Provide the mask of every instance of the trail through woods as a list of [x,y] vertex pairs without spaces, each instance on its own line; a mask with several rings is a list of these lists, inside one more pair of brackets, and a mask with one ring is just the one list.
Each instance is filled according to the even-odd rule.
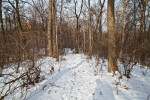
[[[36,84],[36,85],[30,92],[27,96],[26,100],[130,100],[128,99],[137,100],[146,100],[150,91],[150,84],[149,77],[148,77],[150,74],[147,74],[147,76],[142,76],[141,69],[139,69],[139,67],[135,68],[131,76],[131,79],[127,79],[127,78],[123,76],[123,78],[119,80],[118,80],[119,74],[119,72],[116,76],[112,76],[112,74],[107,73],[107,61],[106,59],[104,64],[102,61],[103,60],[99,60],[97,65],[97,61],[93,57],[92,60],[88,60],[86,56],[82,54],[68,54],[65,56],[63,56],[63,60],[59,62],[55,62],[55,60],[51,58],[45,58],[45,62],[42,69],[43,73],[43,76],[44,74],[46,78],[43,82]],[[48,69],[52,65],[53,65],[55,69],[55,71],[51,74]],[[115,85],[118,81],[120,83],[116,85]],[[144,67],[142,71],[145,71]],[[60,68],[60,72],[58,71]]]

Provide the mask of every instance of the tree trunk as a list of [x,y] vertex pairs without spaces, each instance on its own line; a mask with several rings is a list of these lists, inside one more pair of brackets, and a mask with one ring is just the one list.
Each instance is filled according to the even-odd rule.
[[52,19],[53,23],[52,21],[53,25],[53,57],[57,57],[57,38],[56,25],[56,11],[55,0],[52,0],[52,5],[53,3],[52,10],[52,15],[53,21]]
[[12,28],[11,20],[10,13],[9,15],[9,30],[13,29]]
[[[19,0],[15,0],[16,2],[16,8],[11,4],[13,3],[10,3],[12,6],[16,11],[16,20],[17,26],[18,40],[18,41],[21,46],[21,42],[22,42],[24,47],[26,46],[26,39],[24,35],[22,34],[23,30],[23,28],[21,24],[21,21],[19,11],[20,13],[19,8]],[[18,62],[19,63],[20,62],[22,57],[21,56],[21,50],[19,45],[18,47],[19,47],[18,50],[19,57]],[[25,58],[23,59],[28,59],[28,55],[27,52],[24,52],[24,53]],[[18,63],[18,66],[17,70],[18,70],[20,65]],[[21,36],[20,35],[22,35],[22,39]],[[9,0],[9,2],[10,2],[10,1]]]
[[4,29],[3,21],[2,12],[2,0],[0,0],[0,18],[1,30],[3,35],[4,43],[5,50],[7,51],[6,42],[6,37]]
[[102,0],[104,1],[102,3],[101,0],[99,0],[100,6],[100,14],[99,25],[99,29],[100,35],[101,36],[97,37],[101,39],[102,33],[102,17],[104,5],[106,0]]
[[[3,36],[4,42],[4,48],[5,50],[4,50],[0,51],[4,53],[4,51],[5,51],[6,56],[7,54],[6,55],[7,51],[7,48],[6,37],[3,24],[3,19],[2,15],[3,17],[2,12],[2,0],[0,0],[0,17],[1,31]],[[1,77],[3,67],[4,66],[0,64],[0,75]],[[5,56],[3,60],[7,58],[7,56],[6,58]],[[0,55],[1,55],[1,54],[0,53]],[[1,60],[2,60],[2,59],[1,58]]]
[[77,16],[76,21],[76,37],[75,35],[76,41],[76,53],[80,52],[79,51],[79,18]]
[[5,23],[4,21],[5,25],[5,30],[8,31],[9,30],[8,25],[8,19],[7,15],[8,17],[7,12],[4,12],[5,18]]
[[59,46],[60,50],[63,50],[63,47],[62,42],[60,43],[59,41],[62,41],[62,39],[61,35],[62,37],[62,19],[63,15],[62,17],[63,5],[63,0],[61,0],[61,4],[60,13],[60,19],[59,28],[59,32],[58,37],[59,35],[58,39],[58,44],[59,42],[58,48]]
[[48,43],[47,48],[48,56],[52,56],[52,52],[53,54],[52,49],[52,2],[53,1],[49,0],[49,10],[48,23],[48,34],[47,32]]
[[134,0],[134,39],[136,39],[136,0]]
[[144,27],[143,25],[144,30],[144,34],[147,34],[145,33],[146,31],[146,27],[145,18],[146,6],[146,0],[142,0],[143,9],[142,12],[143,19],[143,23]]
[[1,65],[0,67],[0,77],[2,77],[2,69],[3,69]]
[[[145,34],[146,31],[145,17],[146,5],[146,1],[145,0],[141,0],[140,8],[141,10],[141,18],[140,29],[140,33],[139,37],[140,35],[139,39],[139,43],[141,43],[145,40],[143,39],[144,37],[142,36],[145,36],[146,32]],[[141,45],[142,44],[140,44],[140,45]],[[144,34],[143,34],[143,33],[144,33]]]
[[83,53],[85,53],[85,42],[86,44],[85,37],[85,28],[84,17],[83,20],[82,27],[83,25],[82,29],[83,35]]
[[97,37],[101,39],[102,33],[102,11],[101,9],[100,17],[99,26],[99,31],[100,35],[101,36]]
[[19,34],[21,32],[23,32],[23,30],[20,19],[19,8],[19,0],[16,0],[16,8],[17,20],[17,25]]
[[123,13],[123,26],[122,39],[122,47],[124,45],[125,37],[125,33],[126,21],[127,8],[127,4],[128,5],[126,0],[124,0],[124,4]]
[[77,0],[74,0],[75,8],[75,12],[76,20],[76,24],[75,37],[75,43],[76,53],[80,52],[79,51],[79,19],[82,11],[83,5],[83,0],[82,0],[81,5],[80,11],[78,15],[77,12]]
[[107,21],[108,35],[108,72],[113,73],[111,72],[115,73],[115,71],[118,71],[117,62],[116,47],[116,38],[115,27],[115,23],[114,8],[114,4],[115,0],[108,0],[108,3],[107,8],[108,6],[107,11]]
[[91,14],[90,1],[91,0],[88,0],[89,12],[89,56],[91,60],[92,52],[92,39],[93,41],[92,36],[92,27]]
[[51,56],[58,58],[58,45],[57,38],[57,34],[56,27],[57,29],[56,24],[56,9],[55,0],[49,0],[49,10],[48,25],[48,37],[47,35],[48,39],[48,47],[47,45],[48,49],[47,48],[48,52],[48,55]]
[[123,7],[123,24],[122,37],[122,44],[121,42],[122,45],[120,53],[120,58],[123,59],[122,56],[123,58],[123,52],[124,46],[125,36],[126,22],[127,8],[128,4],[130,0],[126,1],[127,0],[124,0]]

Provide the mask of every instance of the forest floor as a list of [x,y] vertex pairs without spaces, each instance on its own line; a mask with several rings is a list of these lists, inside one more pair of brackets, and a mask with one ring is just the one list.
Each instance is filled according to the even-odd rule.
[[[43,65],[42,69],[42,73],[45,77],[46,79],[40,83],[36,84],[36,86],[35,87],[30,89],[30,92],[27,97],[28,100],[148,100],[148,96],[150,93],[150,69],[146,68],[147,67],[141,68],[138,65],[134,67],[129,79],[123,76],[119,81],[118,77],[120,76],[118,72],[114,77],[112,74],[108,73],[107,72],[108,65],[107,60],[102,61],[102,60],[97,61],[94,57],[90,60],[87,59],[88,57],[82,54],[72,54],[71,52],[66,55],[61,57],[62,61],[58,62],[54,61],[56,60],[51,58],[46,58],[44,59],[45,63]],[[55,69],[52,75],[49,70],[52,65]]]
[[[119,79],[120,75],[118,72],[115,76],[107,72],[108,67],[108,63],[107,60],[97,60],[93,57],[91,60],[87,59],[88,57],[83,54],[74,54],[70,51],[68,51],[66,55],[60,57],[61,60],[58,62],[56,62],[56,59],[49,57],[43,58],[37,61],[37,63],[41,63],[42,61],[41,70],[41,76],[45,77],[44,80],[39,83],[36,83],[35,86],[30,86],[25,100],[148,100],[148,97],[150,93],[150,70],[146,67],[141,68],[139,65],[134,66],[130,76],[131,76],[131,78],[127,78],[123,75],[121,79]],[[54,71],[50,72],[52,66],[54,67]],[[120,69],[122,67],[121,64],[118,64]]]

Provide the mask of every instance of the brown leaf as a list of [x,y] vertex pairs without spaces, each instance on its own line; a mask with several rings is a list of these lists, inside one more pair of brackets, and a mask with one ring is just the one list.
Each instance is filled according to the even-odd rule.
[[122,78],[121,74],[118,78],[118,79],[122,79]]
[[119,82],[116,82],[115,85],[119,85]]
[[125,87],[124,89],[128,90],[130,88]]
[[94,76],[97,76],[99,74],[95,73]]

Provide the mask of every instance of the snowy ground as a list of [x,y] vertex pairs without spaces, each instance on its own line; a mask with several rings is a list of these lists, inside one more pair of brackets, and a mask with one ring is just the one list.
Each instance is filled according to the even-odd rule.
[[[95,59],[93,58],[94,59],[88,61],[86,56],[82,54],[68,54],[62,58],[65,60],[58,62],[57,64],[54,59],[53,62],[51,58],[45,58],[45,62],[42,68],[43,74],[43,75],[46,74],[46,80],[35,85],[37,86],[30,90],[31,91],[28,95],[26,99],[29,100],[132,100],[147,100],[147,98],[150,93],[150,70],[148,70],[144,68],[135,67],[133,71],[130,80],[125,77],[123,77],[119,82],[117,75],[115,77],[111,74],[107,73],[107,62],[106,60],[103,64],[101,60],[97,66],[96,62],[97,63]],[[48,69],[52,66],[54,66],[55,70],[53,74],[51,75]],[[143,72],[146,72],[147,70],[147,73],[144,77]],[[115,85],[118,81],[120,85]],[[96,71],[99,70],[98,72]]]
[[[129,79],[123,76],[119,81],[118,77],[121,75],[117,74],[116,76],[112,76],[112,74],[107,73],[107,69],[108,65],[106,59],[104,63],[102,60],[96,61],[94,57],[92,60],[88,60],[86,55],[80,54],[73,54],[70,52],[65,56],[59,57],[62,59],[60,62],[56,62],[55,59],[49,57],[39,60],[40,63],[43,62],[42,69],[41,76],[45,76],[45,80],[41,81],[43,82],[38,83],[34,86],[30,86],[30,88],[27,95],[25,100],[147,100],[148,96],[150,93],[150,69],[135,67],[134,66],[133,71],[131,74],[131,78]],[[55,68],[54,72],[50,74],[50,70],[52,66]]]

